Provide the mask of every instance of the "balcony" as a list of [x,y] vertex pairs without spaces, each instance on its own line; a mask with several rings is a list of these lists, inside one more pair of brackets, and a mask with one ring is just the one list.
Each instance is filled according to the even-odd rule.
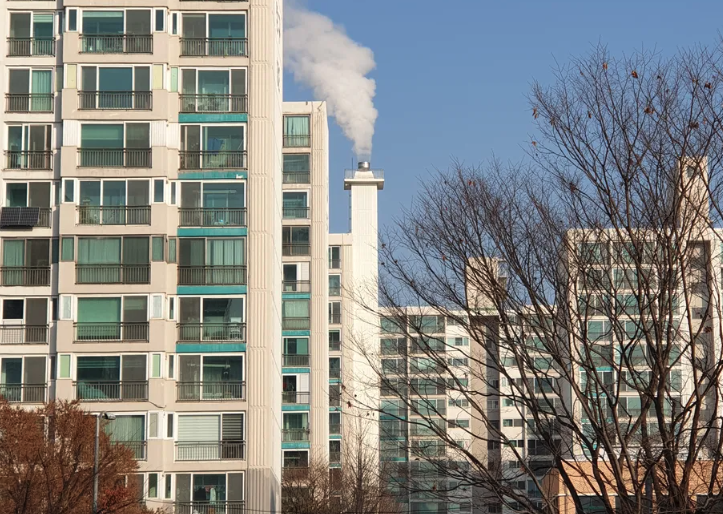
[[152,91],[78,91],[78,106],[79,110],[152,110]]
[[48,325],[0,325],[0,345],[33,344],[48,344]]
[[244,285],[247,283],[246,278],[246,266],[178,266],[178,285]]
[[123,382],[119,381],[79,381],[73,383],[76,390],[76,399],[84,401],[146,401],[148,398],[148,381]]
[[54,109],[54,95],[51,93],[33,93],[31,94],[6,94],[6,107],[5,111],[8,113],[22,113],[39,112],[52,113]]
[[5,154],[7,158],[6,165],[6,169],[37,170],[52,170],[52,151],[6,151]]
[[283,207],[283,219],[308,219],[309,217],[310,208],[306,207]]
[[191,502],[174,502],[174,514],[245,514],[245,503],[242,501],[216,501],[212,503],[203,501],[195,501]]
[[310,281],[306,280],[306,281],[295,280],[297,281],[283,281],[282,290],[285,293],[310,293]]
[[230,226],[241,227],[246,226],[246,208],[179,208],[179,226],[184,227],[209,227]]
[[341,430],[341,424],[330,424],[329,427],[329,433],[333,435],[339,435],[342,433]]
[[0,274],[2,278],[2,286],[50,286],[50,267],[18,267],[4,266],[0,268]]
[[26,57],[33,56],[55,56],[55,51],[56,43],[54,38],[8,38],[8,56],[22,56]]
[[210,56],[231,57],[248,56],[248,40],[244,38],[187,38],[180,38],[181,49],[180,56]]
[[245,441],[204,441],[202,442],[176,442],[176,461],[206,461],[229,460],[245,460]]
[[289,172],[283,171],[283,184],[310,184],[310,174],[308,171],[304,172]]
[[146,447],[147,449],[147,441],[143,440],[137,441],[113,441],[114,444],[125,447],[131,450],[133,454],[135,460],[145,461],[147,458]]
[[245,399],[245,382],[239,381],[230,381],[214,382],[207,381],[203,382],[177,382],[177,401],[216,401],[239,400]]
[[119,34],[121,35],[80,35],[80,53],[109,54],[153,54],[153,35]]
[[209,150],[207,151],[180,151],[179,153],[181,170],[199,170],[236,169],[243,170],[247,168],[246,159],[246,151],[237,150],[233,151],[220,151]]
[[152,160],[152,152],[150,148],[135,149],[121,148],[97,149],[86,149],[78,148],[79,158],[79,167],[108,168],[151,168]]
[[293,317],[295,318],[283,317],[282,322],[283,330],[310,330],[310,318],[306,317]]
[[75,342],[125,342],[140,341],[147,342],[149,335],[149,323],[147,322],[120,322],[90,323],[75,323]]
[[284,243],[282,247],[282,252],[283,256],[310,256],[310,243]]
[[147,205],[145,206],[80,206],[77,208],[78,212],[78,225],[150,225],[151,221],[151,207]]
[[42,228],[50,228],[51,224],[51,208],[25,207],[3,207],[0,211],[0,227],[27,228],[39,227]]
[[246,327],[244,323],[178,323],[178,343],[185,343],[209,342],[220,343],[225,342],[236,343],[245,342],[245,329]]
[[332,324],[341,324],[341,313],[330,313],[329,316],[329,323]]
[[310,147],[310,135],[283,135],[283,147]]
[[329,370],[329,378],[332,379],[340,379],[341,377],[341,369],[331,368]]
[[46,399],[47,384],[0,384],[0,398],[12,403],[45,403]]
[[179,113],[244,113],[248,112],[247,105],[247,95],[215,94],[179,94]]
[[125,265],[123,264],[76,264],[76,284],[150,284],[150,264]]
[[333,464],[336,464],[341,463],[341,452],[330,452],[329,455],[329,462]]
[[310,362],[310,355],[290,354],[284,354],[283,357],[283,366],[290,367],[308,367]]
[[284,391],[282,394],[282,404],[301,404],[308,405],[310,402],[310,392]]
[[310,431],[306,428],[302,428],[298,429],[283,429],[283,442],[300,442],[309,441],[309,437]]

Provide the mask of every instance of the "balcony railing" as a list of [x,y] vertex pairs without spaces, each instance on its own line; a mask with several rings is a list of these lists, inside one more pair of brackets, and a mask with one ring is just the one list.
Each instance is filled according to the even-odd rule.
[[45,403],[46,399],[47,384],[16,384],[0,384],[0,399],[4,399],[13,403]]
[[233,56],[235,57],[248,55],[248,42],[246,38],[188,38],[180,37],[181,51],[181,56],[222,56],[220,57]]
[[329,426],[329,430],[330,434],[336,435],[340,435],[341,433],[341,424],[336,423],[338,424],[330,424]]
[[0,325],[0,344],[14,345],[15,344],[48,344],[48,325]]
[[341,313],[333,313],[329,314],[329,323],[332,324],[341,324]]
[[152,152],[150,148],[140,148],[136,149],[120,148],[96,149],[89,149],[79,148],[79,167],[114,168],[150,168],[152,161]]
[[236,343],[245,341],[245,329],[246,327],[244,323],[178,323],[178,342],[199,342],[203,341],[224,342],[229,342]]
[[283,442],[294,442],[309,441],[310,430],[302,427],[301,429],[283,429]]
[[8,38],[8,56],[55,56],[55,38]]
[[130,34],[122,34],[118,35],[80,35],[80,53],[113,54],[120,54],[124,53],[135,54],[153,54],[153,35],[149,34],[144,35]]
[[78,381],[74,383],[76,390],[76,399],[86,401],[144,401],[148,399],[148,381]]
[[341,452],[330,452],[329,455],[329,459],[330,463],[341,463]]
[[136,341],[148,341],[149,333],[149,322],[123,322],[87,323],[82,322],[74,324],[76,333],[75,342],[108,342],[121,341],[125,342]]
[[310,355],[290,354],[284,354],[283,357],[283,366],[290,367],[308,367],[310,362]]
[[78,91],[78,108],[81,110],[152,110],[152,91]]
[[310,209],[307,207],[283,207],[283,219],[308,219]]
[[282,404],[310,404],[310,392],[284,391],[282,394]]
[[176,442],[176,461],[199,461],[222,460],[241,460],[245,459],[245,441],[205,441],[201,442]]
[[283,330],[306,330],[310,329],[310,318],[306,317],[305,318],[299,317],[292,317],[294,318],[287,317],[283,317],[282,320]]
[[40,267],[22,267],[2,266],[0,270],[2,278],[2,286],[50,286],[50,266]]
[[242,501],[216,501],[212,502],[206,501],[195,501],[191,502],[174,502],[174,514],[245,514],[245,503]]
[[42,170],[48,170],[52,169],[52,151],[6,151],[5,154],[7,156],[6,169]]
[[118,264],[76,264],[76,284],[150,284],[150,264],[136,264],[132,265]]
[[341,259],[330,259],[329,262],[329,268],[332,269],[341,269]]
[[334,296],[336,297],[341,296],[341,287],[339,286],[329,286],[328,295],[330,296]]
[[179,94],[179,112],[184,113],[205,113],[209,112],[230,113],[247,113],[247,95],[215,94]]
[[178,285],[242,285],[246,284],[246,266],[178,266]]
[[283,256],[306,256],[310,255],[310,243],[283,243],[282,250]]
[[306,280],[306,281],[295,280],[297,281],[284,281],[282,291],[285,293],[310,293],[310,281]]
[[151,219],[151,207],[148,205],[144,206],[78,206],[78,225],[150,225]]
[[283,171],[283,183],[288,184],[310,184],[310,174],[308,171],[304,172],[289,172]]
[[329,371],[329,378],[332,379],[340,379],[341,377],[341,369],[334,368],[330,368]]
[[53,112],[54,104],[54,95],[51,93],[33,93],[31,94],[6,94],[6,112],[11,113],[46,112]]
[[246,169],[246,151],[239,150],[227,151],[217,150],[219,151],[207,150],[205,151],[180,151],[179,153],[181,170],[231,169]]
[[330,341],[329,344],[329,351],[341,351],[341,341]]
[[245,382],[239,381],[222,381],[218,382],[206,381],[201,382],[177,382],[177,401],[212,401],[241,400],[245,398]]
[[310,147],[310,135],[283,135],[283,147]]
[[179,226],[188,227],[206,227],[229,226],[246,226],[246,208],[179,208]]

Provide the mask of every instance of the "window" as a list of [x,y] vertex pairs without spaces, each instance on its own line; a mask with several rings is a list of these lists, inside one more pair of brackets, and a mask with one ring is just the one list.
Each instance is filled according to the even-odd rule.
[[[176,448],[176,461],[190,461],[240,459],[244,458],[244,413],[224,413],[223,414],[185,415],[178,415],[178,428]],[[221,444],[199,444],[199,442],[213,442]]]
[[152,239],[152,260],[157,262],[164,260],[164,238],[161,236],[153,236]]
[[6,112],[52,112],[54,100],[52,76],[52,71],[48,69],[10,68],[8,72],[8,93],[6,103]]
[[283,468],[308,468],[309,464],[308,451],[287,451],[289,450],[283,452]]
[[341,378],[341,359],[338,357],[330,357],[329,360],[329,378],[334,379]]
[[11,402],[24,402],[43,403],[46,399],[47,378],[46,357],[22,357],[18,356],[0,358],[0,387],[3,391],[3,397]]
[[77,385],[76,390],[77,400],[136,400],[140,401],[148,399],[147,366],[146,355],[129,355],[115,356],[110,355],[106,356],[83,356],[77,357],[77,366],[76,375]]
[[79,151],[79,167],[120,167],[151,168],[150,123],[128,123],[123,124],[97,124],[85,123],[81,125],[81,141]]
[[130,110],[148,110],[152,109],[151,74],[151,66],[110,67],[100,66],[81,66],[78,107],[82,110],[106,109],[111,110],[119,109]]
[[340,351],[341,347],[341,330],[330,330],[328,334],[329,338],[329,351]]
[[198,182],[184,181],[181,185],[180,226],[246,226],[245,191],[245,183],[240,180],[232,183],[224,182]]
[[469,428],[470,426],[470,420],[468,419],[459,419],[455,420],[449,420],[448,423],[448,428]]
[[502,426],[505,427],[522,427],[523,425],[523,420],[521,419],[503,419],[502,422],[503,420]]
[[38,207],[46,209],[51,206],[51,182],[6,182],[5,207]]
[[164,201],[164,180],[154,180],[154,202],[159,203]]
[[10,38],[8,38],[8,56],[29,56],[34,55],[55,56],[55,39],[54,12],[36,12],[10,12],[9,17]]
[[155,13],[155,25],[154,30],[158,32],[163,32],[165,29],[165,10],[161,9],[156,9],[154,15]]
[[158,498],[158,473],[148,473],[148,498]]
[[167,429],[166,436],[168,438],[173,438],[174,436],[174,414],[172,413],[168,413],[167,416],[167,421],[166,425]]
[[161,378],[161,354],[152,354],[152,367],[151,378]]
[[329,269],[341,269],[341,246],[333,246],[328,249],[329,257]]
[[329,275],[329,296],[341,296],[341,275]]
[[66,179],[63,181],[64,187],[64,201],[68,203],[74,203],[74,191],[75,183],[73,179]]
[[177,260],[177,239],[174,237],[168,239],[168,263],[175,263]]
[[295,227],[286,226],[282,228],[282,247],[284,256],[305,256],[310,254],[310,226]]
[[216,505],[211,502],[219,502],[218,506],[223,505],[228,501],[232,504],[243,501],[244,481],[243,473],[218,473],[211,473],[196,474],[180,473],[175,475],[175,489],[176,493],[175,500],[181,504],[189,504],[193,501],[196,506]]
[[172,13],[171,20],[172,18],[171,27],[171,34],[173,35],[177,35],[178,33],[178,13]]
[[453,346],[469,346],[469,338],[465,337],[454,337],[452,338],[448,338],[447,343],[448,345]]
[[144,415],[124,415],[118,414],[114,419],[109,421],[104,425],[104,429],[112,442],[121,443],[132,451],[136,459],[145,459],[146,453],[146,419]]
[[209,169],[246,169],[245,134],[245,125],[227,125],[215,124],[213,125],[181,125],[181,134],[180,170]]
[[77,15],[78,13],[77,9],[68,9],[68,31],[71,32],[76,32],[77,30]]
[[244,68],[208,69],[183,68],[181,72],[181,79],[180,112],[194,113],[199,112],[226,112],[243,113],[247,112],[246,91],[246,76],[247,70]]
[[78,298],[77,305],[76,341],[148,341],[148,296],[125,296],[123,297],[88,297]]
[[50,253],[51,239],[13,239],[7,238],[2,241],[2,280],[4,286],[37,286],[50,285]]
[[171,185],[171,195],[170,204],[172,205],[176,205],[176,191],[177,187],[176,182],[172,182]]
[[307,330],[310,328],[309,309],[309,299],[282,299],[282,314],[283,328],[286,330]]
[[[52,125],[7,125],[7,160],[6,165],[8,169],[41,169],[48,170],[52,169]],[[9,86],[11,90],[22,92],[25,85],[24,77],[21,84],[14,84],[11,79]],[[22,98],[26,103],[29,111],[31,107],[30,101],[26,94],[16,93],[18,98]]]
[[341,302],[335,301],[337,302],[329,302],[328,306],[329,314],[329,324],[341,324]]
[[287,184],[306,184],[310,183],[310,154],[283,154],[283,182]]
[[[245,24],[245,15],[224,13],[220,14],[190,13],[182,13],[181,56],[202,56],[206,55],[226,57],[247,55]],[[198,40],[209,38],[209,42],[198,45]]]
[[449,399],[448,401],[448,405],[451,406],[456,407],[460,407],[464,408],[469,407],[469,402],[467,399],[463,399],[459,398],[461,399]]
[[179,341],[220,341],[241,342],[245,339],[244,310],[244,297],[223,297],[217,296],[204,298],[186,296],[179,298]]
[[80,237],[78,241],[78,250],[76,270],[76,283],[85,284],[119,283],[132,284],[146,284],[150,282],[150,242],[148,237],[110,237],[102,238]]
[[310,147],[310,121],[309,116],[284,116],[284,147]]

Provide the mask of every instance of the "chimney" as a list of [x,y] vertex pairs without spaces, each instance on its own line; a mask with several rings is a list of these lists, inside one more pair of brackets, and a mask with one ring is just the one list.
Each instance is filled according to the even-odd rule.
[[370,162],[366,161],[362,161],[358,162],[358,170],[370,171]]

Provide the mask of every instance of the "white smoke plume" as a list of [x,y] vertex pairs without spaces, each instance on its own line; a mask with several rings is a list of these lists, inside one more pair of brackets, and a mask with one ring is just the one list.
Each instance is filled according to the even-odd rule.
[[361,159],[370,159],[375,122],[378,115],[373,103],[376,87],[375,81],[365,76],[376,67],[372,51],[350,39],[342,27],[336,25],[326,16],[310,11],[291,0],[286,0],[284,7],[284,66],[291,71],[295,81],[303,84],[312,89],[316,98],[327,101],[328,113],[334,117],[346,136],[352,141],[355,154]]

